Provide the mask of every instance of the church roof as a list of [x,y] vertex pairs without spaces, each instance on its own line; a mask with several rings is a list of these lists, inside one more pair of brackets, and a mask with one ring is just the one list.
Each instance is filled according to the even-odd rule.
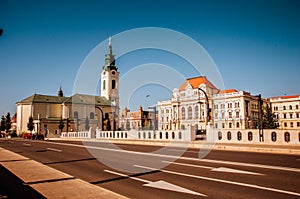
[[194,89],[199,88],[199,85],[204,84],[206,84],[209,88],[218,89],[204,76],[200,76],[198,77],[190,78],[185,81],[181,86],[179,89],[180,90],[185,90],[187,85],[188,85],[188,82],[192,87]]
[[89,105],[106,106],[111,106],[111,101],[107,100],[105,97],[101,96],[97,96],[82,94],[75,94],[64,101],[64,103],[69,104],[73,103],[74,104],[84,104]]
[[35,94],[33,94],[33,95],[26,98],[20,101],[19,103],[25,104],[30,103],[54,103],[59,104],[63,102],[66,98],[66,97],[53,96],[49,95]]
[[37,94],[33,94],[33,95],[28,97],[24,99],[17,103],[25,104],[38,103],[45,103],[60,104],[64,103],[69,104],[84,104],[88,105],[107,106],[111,106],[111,102],[104,97],[100,96],[87,95],[83,94],[76,94],[70,97],[64,97],[47,95]]

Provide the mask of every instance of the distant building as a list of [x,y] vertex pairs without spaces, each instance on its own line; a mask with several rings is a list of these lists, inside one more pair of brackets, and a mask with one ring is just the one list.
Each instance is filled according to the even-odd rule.
[[172,99],[158,102],[158,128],[164,130],[174,130],[185,129],[190,126],[197,131],[205,130],[208,124],[220,129],[230,129],[236,128],[241,129],[254,128],[258,128],[259,104],[258,96],[253,96],[248,92],[242,91],[238,91],[234,89],[226,90],[220,90],[213,85],[205,76],[201,76],[187,79],[180,87],[173,90]]
[[125,108],[120,115],[119,120],[119,127],[123,130],[149,130],[153,129],[155,124],[156,124],[154,121],[154,117],[156,120],[156,116],[153,111],[147,111],[143,110],[142,106],[140,106],[138,111],[134,112],[131,112],[129,109]]
[[273,97],[269,99],[271,104],[272,109],[278,121],[279,128],[282,129],[300,129],[300,95],[294,95],[292,96],[285,96]]
[[115,64],[115,58],[112,51],[111,38],[109,40],[108,52],[105,57],[105,63],[101,75],[102,84],[101,91],[101,96],[96,96],[80,94],[76,94],[69,97],[65,97],[61,88],[60,89],[57,96],[37,94],[36,93],[16,103],[17,109],[17,123],[16,127],[17,133],[28,132],[27,125],[29,117],[32,116],[34,120],[35,127],[34,132],[50,133],[57,134],[61,133],[58,126],[61,120],[62,120],[64,124],[63,132],[78,131],[86,130],[86,124],[94,129],[98,127],[101,129],[106,130],[108,120],[112,128],[116,128],[118,126],[119,100],[119,75],[118,68]]

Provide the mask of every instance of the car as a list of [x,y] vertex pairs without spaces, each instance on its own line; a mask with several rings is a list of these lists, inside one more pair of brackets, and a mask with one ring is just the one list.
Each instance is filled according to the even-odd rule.
[[27,139],[32,139],[32,133],[24,133],[23,135],[22,133],[22,138]]
[[40,133],[36,134],[35,133],[32,137],[33,140],[44,140],[44,135]]

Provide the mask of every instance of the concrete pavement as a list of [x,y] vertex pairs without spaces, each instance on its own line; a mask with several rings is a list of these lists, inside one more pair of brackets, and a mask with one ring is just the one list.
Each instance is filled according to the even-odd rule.
[[38,192],[43,196],[47,198],[127,198],[123,196],[110,191],[95,185],[89,183],[57,170],[25,157],[21,155],[2,148],[0,148],[0,164],[12,173],[22,181],[24,185],[22,188],[26,189],[26,185],[32,188]]

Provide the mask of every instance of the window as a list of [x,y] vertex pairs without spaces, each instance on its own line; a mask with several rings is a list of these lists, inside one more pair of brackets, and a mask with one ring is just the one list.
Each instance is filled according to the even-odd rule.
[[225,123],[222,123],[222,128],[225,128]]
[[239,112],[236,112],[236,118],[239,118]]
[[277,138],[277,136],[276,132],[272,132],[271,135],[271,140],[274,142],[276,142]]
[[166,135],[166,139],[168,139],[168,132],[166,132],[165,137]]
[[300,122],[297,122],[297,127],[300,127]]
[[287,122],[284,122],[284,127],[287,127]]
[[115,89],[116,85],[116,81],[114,80],[112,80],[112,89]]
[[225,113],[223,111],[222,113],[221,116],[222,114],[222,119],[226,118],[225,117]]
[[138,139],[142,138],[141,137],[141,135],[139,131],[138,133]]
[[284,136],[285,142],[290,142],[290,133],[289,132],[285,132]]
[[218,113],[215,113],[215,119],[219,118],[218,117]]
[[292,110],[292,105],[291,106],[290,104],[289,109]]
[[232,118],[232,112],[229,112],[229,118]]
[[286,106],[283,106],[283,110],[286,110]]
[[159,138],[162,139],[162,132],[159,133]]
[[182,120],[185,120],[185,109],[186,108],[182,107]]
[[238,121],[236,124],[237,129],[238,128],[240,127],[240,123]]
[[293,127],[293,122],[290,122],[290,127]]
[[198,119],[199,117],[199,109],[197,104],[195,107],[195,119]]
[[297,109],[299,109],[299,106],[297,105],[294,107]]
[[252,141],[253,139],[253,133],[252,132],[248,132],[248,141]]
[[151,139],[151,133],[149,131],[148,136],[148,138]]
[[192,119],[192,107],[188,107],[188,119]]
[[290,114],[290,118],[293,118],[293,114],[291,112]]
[[227,139],[230,140],[231,140],[231,132],[229,130],[227,133]]
[[179,139],[182,139],[182,133],[180,131],[179,133],[178,136],[179,134]]
[[94,113],[92,112],[90,112],[90,119],[94,119]]
[[299,118],[299,113],[296,113],[296,118]]
[[229,123],[229,128],[232,128],[232,123]]
[[106,82],[107,81],[103,80],[103,90],[107,89],[106,88]]
[[239,130],[239,132],[237,132],[237,137],[238,141],[242,140],[242,134]]
[[78,112],[76,110],[74,113],[74,118],[78,118]]
[[175,134],[176,133],[172,132],[172,139],[175,139]]
[[286,113],[284,113],[283,116],[284,119],[286,119]]
[[222,140],[222,132],[220,130],[218,133],[218,140]]

